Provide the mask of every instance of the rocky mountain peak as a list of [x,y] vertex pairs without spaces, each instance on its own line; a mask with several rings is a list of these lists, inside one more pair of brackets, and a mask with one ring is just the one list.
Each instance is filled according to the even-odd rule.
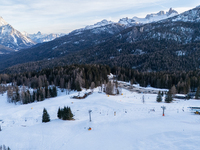
[[42,34],[39,30],[37,34],[38,35],[42,35]]
[[0,26],[3,26],[8,24],[0,15]]
[[175,10],[171,8],[170,8],[168,12],[167,13],[168,17],[169,16],[172,14],[177,14],[178,16],[178,12]]

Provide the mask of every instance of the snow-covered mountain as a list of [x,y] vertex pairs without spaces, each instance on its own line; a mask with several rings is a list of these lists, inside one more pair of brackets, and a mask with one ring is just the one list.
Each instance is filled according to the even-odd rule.
[[145,18],[137,18],[139,17],[128,18],[128,17],[120,19],[118,22],[109,21],[105,19],[101,21],[96,23],[93,25],[89,25],[84,28],[79,29],[72,31],[73,33],[76,32],[80,32],[85,30],[89,30],[97,28],[98,29],[105,26],[116,24],[120,24],[126,28],[129,27],[136,26],[148,23],[155,22],[172,17],[178,15],[178,13],[177,11],[172,9],[171,7],[168,12],[161,11],[157,13],[147,14]]
[[131,26],[144,24],[148,23],[155,22],[165,19],[178,15],[178,12],[174,10],[171,7],[168,12],[165,13],[164,11],[161,11],[157,13],[147,14],[145,18],[143,18],[133,17],[132,19],[125,17],[127,18],[123,18],[118,21],[118,23],[126,25],[127,27],[131,27]]
[[17,50],[25,48],[27,48],[34,45],[36,43],[34,42],[29,38],[25,36],[21,33],[15,29],[9,24],[1,17],[0,18],[0,44],[13,49]]
[[38,43],[48,42],[54,40],[54,39],[65,35],[64,33],[58,34],[50,33],[52,34],[44,34],[39,31],[37,34],[28,34],[27,32],[23,32],[23,36],[24,35],[28,37],[35,42]]

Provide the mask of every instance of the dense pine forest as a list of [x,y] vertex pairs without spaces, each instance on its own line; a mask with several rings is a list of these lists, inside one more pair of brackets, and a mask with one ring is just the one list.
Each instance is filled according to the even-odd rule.
[[[137,70],[119,67],[111,67],[104,65],[67,65],[69,66],[57,67],[50,69],[44,69],[40,71],[36,72],[29,72],[14,74],[0,74],[0,80],[1,84],[0,87],[0,93],[2,94],[7,91],[8,98],[8,102],[13,102],[15,103],[19,101],[24,104],[30,103],[36,101],[42,101],[46,98],[57,97],[57,87],[59,87],[63,92],[65,88],[68,95],[71,90],[81,91],[81,88],[92,89],[103,84],[112,87],[110,83],[107,76],[111,73],[115,75],[117,80],[122,81],[130,82],[132,84],[139,84],[144,87],[151,86],[151,87],[160,88],[170,89],[173,87],[177,93],[186,94],[190,92],[194,92],[198,91],[200,83],[200,70],[189,71],[187,72],[183,71],[169,72],[165,71],[161,72],[141,72]],[[112,95],[112,92],[104,91]]]
[[[0,80],[2,84],[0,86],[0,93],[2,94],[7,91],[8,98],[8,102],[13,102],[15,103],[19,101],[24,104],[30,103],[36,101],[41,101],[46,98],[57,97],[57,87],[61,88],[63,92],[65,88],[68,94],[72,90],[81,91],[81,88],[89,89],[91,86],[95,87],[108,82],[107,76],[110,72],[110,68],[108,66],[98,65],[72,65],[63,67],[58,67],[51,69],[45,69],[38,72],[29,72],[14,74],[0,74]],[[30,90],[30,88],[33,89],[34,90]]]

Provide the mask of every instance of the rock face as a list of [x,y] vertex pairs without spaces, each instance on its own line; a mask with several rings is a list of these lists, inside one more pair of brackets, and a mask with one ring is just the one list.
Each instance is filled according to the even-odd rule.
[[7,47],[17,50],[27,48],[32,46],[36,43],[34,42],[29,38],[25,36],[21,33],[15,29],[9,24],[1,17],[0,18],[0,44]]
[[135,26],[135,25],[139,25],[148,23],[155,22],[165,19],[178,15],[178,12],[177,11],[172,9],[171,7],[168,12],[165,13],[164,11],[161,11],[157,13],[147,14],[145,18],[143,18],[133,17],[132,19],[125,17],[127,18],[123,18],[118,21],[118,23],[122,24],[128,27]]

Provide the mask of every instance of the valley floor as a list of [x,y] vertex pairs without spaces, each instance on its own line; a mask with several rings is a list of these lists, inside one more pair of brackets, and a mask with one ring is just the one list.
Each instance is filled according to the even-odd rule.
[[[177,100],[169,104],[156,102],[157,94],[143,94],[139,94],[125,90],[122,90],[123,95],[115,96],[109,96],[103,93],[98,93],[98,89],[95,89],[94,93],[86,98],[81,100],[75,99],[71,99],[70,96],[77,95],[76,91],[69,95],[60,92],[58,97],[45,100],[46,101],[23,105],[17,105],[6,102],[6,94],[0,97],[0,124],[2,131],[0,131],[0,145],[4,145],[8,146],[13,150],[98,150],[179,150],[199,150],[200,128],[200,116],[192,113],[188,107],[193,106],[200,106],[200,101],[196,100]],[[62,121],[57,118],[57,112],[59,107],[63,108],[65,106],[70,106],[74,116],[75,121]],[[46,108],[52,121],[48,123],[42,123],[42,114],[44,106]],[[89,117],[88,110],[92,110],[92,122],[89,122]],[[166,106],[165,116],[162,116],[162,111],[161,106]],[[92,127],[92,131],[88,131],[88,127]],[[145,103],[141,102],[144,95]],[[114,114],[116,111],[116,117]]]

